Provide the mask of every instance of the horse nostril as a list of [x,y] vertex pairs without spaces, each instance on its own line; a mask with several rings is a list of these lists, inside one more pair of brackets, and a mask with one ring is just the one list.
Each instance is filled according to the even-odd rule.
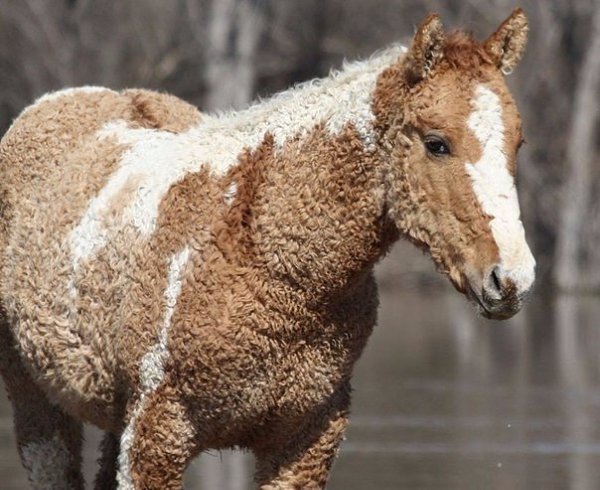
[[497,266],[492,269],[490,275],[490,279],[489,284],[493,290],[499,294],[501,294],[503,290],[503,284],[501,278],[501,273],[500,268]]
[[523,272],[521,268],[506,269],[502,264],[490,266],[480,277],[469,283],[471,297],[482,309],[486,318],[503,319],[509,318],[520,309],[531,287],[532,280],[530,278],[531,274],[527,275],[528,269]]

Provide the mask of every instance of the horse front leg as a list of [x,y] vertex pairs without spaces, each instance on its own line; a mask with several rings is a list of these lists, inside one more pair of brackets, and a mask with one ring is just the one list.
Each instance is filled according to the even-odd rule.
[[173,490],[182,488],[184,471],[190,459],[197,454],[196,433],[193,425],[189,419],[187,409],[181,402],[174,389],[163,385],[154,392],[140,396],[129,404],[125,428],[121,436],[118,463],[117,481],[120,490],[156,489]]
[[339,448],[347,422],[347,411],[345,407],[312,420],[310,425],[284,447],[264,452],[256,452],[257,460],[257,472],[256,479],[261,490],[290,489],[319,489],[324,488],[328,479],[330,470]]

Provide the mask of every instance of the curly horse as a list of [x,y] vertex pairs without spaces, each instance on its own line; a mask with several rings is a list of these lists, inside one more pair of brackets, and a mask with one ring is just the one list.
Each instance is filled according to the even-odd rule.
[[429,253],[437,266],[485,317],[505,319],[519,311],[534,282],[535,262],[525,239],[515,185],[517,151],[522,141],[520,115],[503,79],[521,59],[527,35],[527,18],[516,9],[484,43],[462,32],[446,35],[437,14],[426,17],[408,49],[395,44],[365,61],[350,63],[328,77],[302,84],[238,112],[206,115],[173,96],[142,90],[115,91],[91,86],[47,94],[22,112],[0,143],[0,367],[14,410],[18,452],[34,488],[82,489],[81,455],[83,421],[105,430],[96,489],[181,489],[183,471],[190,460],[204,450],[237,447],[253,451],[257,459],[256,482],[260,488],[323,488],[347,423],[352,369],[376,322],[378,299],[372,268],[398,238],[405,237]]

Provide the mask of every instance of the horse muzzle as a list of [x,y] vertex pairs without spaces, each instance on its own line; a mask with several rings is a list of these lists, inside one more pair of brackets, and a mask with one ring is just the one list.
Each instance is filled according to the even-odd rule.
[[510,269],[505,268],[500,264],[494,265],[479,277],[466,277],[467,288],[467,294],[476,305],[483,316],[490,319],[502,320],[510,318],[520,310],[532,290],[535,277],[535,263]]

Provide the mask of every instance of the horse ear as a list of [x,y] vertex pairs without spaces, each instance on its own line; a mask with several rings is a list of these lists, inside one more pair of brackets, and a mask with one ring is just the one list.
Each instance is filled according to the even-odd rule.
[[511,73],[523,55],[527,41],[528,25],[528,21],[524,11],[520,8],[516,8],[510,15],[484,43],[484,48],[492,58],[496,65],[503,74],[507,75]]
[[435,14],[429,14],[422,23],[418,29],[413,39],[411,47],[408,53],[407,64],[407,70],[409,81],[414,83],[427,77],[429,73],[439,61],[442,57],[443,51],[444,36],[443,27],[439,15]]

